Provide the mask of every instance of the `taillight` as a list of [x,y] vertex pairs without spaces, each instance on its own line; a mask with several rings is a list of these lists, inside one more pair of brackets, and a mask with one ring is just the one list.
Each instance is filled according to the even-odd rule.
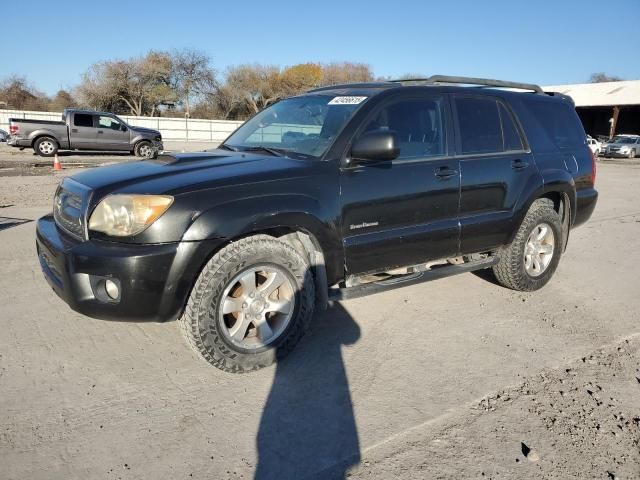
[[591,174],[592,184],[595,185],[596,175],[597,171],[596,162],[596,157],[594,153],[590,148],[589,151],[591,154],[592,166],[591,170],[592,172]]
[[18,130],[18,125],[10,124],[9,128],[9,132],[12,136],[13,135],[17,134]]

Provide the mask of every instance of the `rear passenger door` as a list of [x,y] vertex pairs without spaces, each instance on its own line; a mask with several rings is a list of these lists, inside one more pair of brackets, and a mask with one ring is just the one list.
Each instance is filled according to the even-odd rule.
[[530,182],[542,182],[518,121],[510,108],[502,99],[486,95],[478,96],[458,94],[453,96],[456,124],[456,148],[461,168],[461,197],[460,201],[461,253],[473,253],[488,250],[505,244],[513,230],[512,221],[518,201]]
[[74,113],[72,121],[69,126],[70,130],[70,138],[71,148],[92,149],[97,148],[97,130],[94,126],[94,115],[87,113]]
[[450,118],[450,111],[447,97],[443,95],[417,94],[401,94],[387,99],[370,114],[356,134],[354,139],[367,132],[378,130],[390,130],[396,133],[400,144],[400,156],[392,161],[370,162],[343,166],[341,173],[342,228],[347,270],[349,274],[361,273],[417,264],[430,260],[455,255],[458,249],[459,231],[457,218],[460,186],[458,163],[448,145]]

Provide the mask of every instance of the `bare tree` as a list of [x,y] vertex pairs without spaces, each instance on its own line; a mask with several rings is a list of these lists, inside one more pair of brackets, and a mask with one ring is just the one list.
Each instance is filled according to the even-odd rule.
[[319,86],[322,78],[322,68],[320,64],[314,63],[305,63],[291,66],[284,69],[281,75],[281,87],[286,95],[294,95],[314,87]]
[[616,76],[610,76],[603,72],[599,72],[591,74],[590,79],[590,83],[600,83],[609,82],[622,81],[622,78],[620,78]]
[[370,66],[362,63],[342,62],[336,62],[323,65],[321,83],[323,85],[328,85],[350,83],[367,82],[373,80],[373,75]]
[[68,108],[73,108],[78,106],[77,100],[66,90],[60,89],[56,94],[51,100],[49,104],[49,110],[59,112],[57,111],[62,111]]
[[216,89],[216,74],[214,69],[210,66],[211,62],[210,57],[201,52],[193,50],[183,50],[172,53],[174,83],[179,99],[183,101],[185,108],[185,116],[191,117],[191,101],[194,97],[198,97],[210,93],[212,89]]
[[6,103],[7,107],[17,109],[43,111],[47,110],[49,100],[47,96],[30,85],[25,77],[18,76],[14,75],[4,80],[0,85],[0,102]]
[[281,98],[285,95],[279,68],[275,66],[266,66],[257,64],[255,65],[242,65],[229,68],[227,73],[225,85],[234,91],[243,98],[252,113],[256,113]]
[[159,105],[176,100],[176,93],[171,84],[172,62],[170,55],[164,52],[157,52],[151,51],[146,56],[127,60],[109,61],[94,64],[84,76],[78,92],[85,104],[97,109],[106,109],[119,112],[126,108],[130,114],[139,116],[147,114],[154,116]]

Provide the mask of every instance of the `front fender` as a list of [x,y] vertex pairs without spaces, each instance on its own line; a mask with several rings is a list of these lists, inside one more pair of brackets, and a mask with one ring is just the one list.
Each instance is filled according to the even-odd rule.
[[271,194],[266,196],[258,196],[219,204],[201,213],[189,227],[183,237],[183,241],[197,241],[218,238],[223,238],[231,240],[270,229],[283,228],[308,233],[316,240],[324,255],[329,279],[333,280],[339,277],[342,271],[344,255],[335,219],[320,203],[317,199],[301,194],[287,194],[275,195]]

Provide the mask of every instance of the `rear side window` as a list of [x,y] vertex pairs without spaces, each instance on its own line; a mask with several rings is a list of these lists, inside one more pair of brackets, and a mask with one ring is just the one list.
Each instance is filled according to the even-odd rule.
[[549,102],[533,101],[529,103],[530,110],[538,122],[546,132],[558,148],[574,148],[584,145],[585,139],[585,134],[575,111],[566,104],[558,102]]
[[93,127],[93,115],[87,114],[82,114],[76,113],[74,116],[74,126],[85,127]]
[[462,154],[476,154],[498,152],[503,151],[503,141],[498,107],[498,103],[493,99],[487,98],[457,97],[455,101],[461,138]]

